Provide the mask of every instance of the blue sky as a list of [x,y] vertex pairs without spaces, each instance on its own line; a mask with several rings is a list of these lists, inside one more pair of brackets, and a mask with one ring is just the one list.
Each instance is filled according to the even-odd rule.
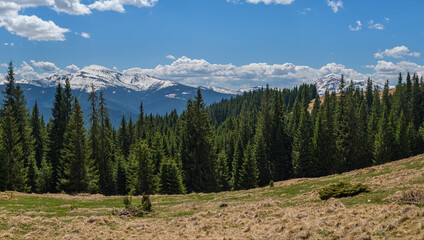
[[[12,59],[17,67],[18,78],[37,78],[56,72],[72,72],[92,64],[97,64],[122,71],[136,67],[145,73],[191,85],[220,86],[235,89],[268,83],[277,87],[290,86],[304,82],[312,82],[329,73],[344,74],[349,78],[360,80],[369,77],[382,81],[388,78],[394,82],[399,71],[409,71],[424,75],[423,58],[424,23],[422,17],[423,1],[417,0],[400,1],[396,0],[194,0],[32,0],[0,1],[0,63],[6,63]],[[2,65],[0,73],[7,71]]]

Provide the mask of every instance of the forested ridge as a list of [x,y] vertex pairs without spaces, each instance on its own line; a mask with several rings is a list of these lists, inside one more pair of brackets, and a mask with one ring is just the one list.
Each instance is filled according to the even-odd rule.
[[[52,108],[52,118],[46,121],[39,113],[37,103],[33,106],[32,110],[26,109],[25,97],[19,85],[15,83],[13,67],[10,62],[0,115],[0,191],[9,190],[44,193],[48,192],[120,194],[177,194],[195,192],[211,192],[246,189],[268,185],[272,181],[278,181],[296,177],[315,177],[338,173],[392,161],[424,152],[424,88],[423,79],[408,73],[404,80],[400,73],[394,94],[389,94],[388,80],[382,92],[374,88],[370,78],[365,91],[345,82],[341,75],[340,94],[326,92],[322,102],[314,85],[305,84],[291,89],[262,89],[206,106],[200,89],[194,99],[188,100],[186,110],[180,115],[173,111],[163,116],[144,115],[142,103],[130,103],[141,105],[138,119],[122,119],[120,126],[116,129],[111,124],[105,99],[102,92],[92,88],[88,99],[78,99],[72,95],[69,80],[64,85],[58,84]],[[80,101],[90,101],[89,112],[83,113],[80,106]],[[315,98],[312,110],[308,111],[309,103]]]

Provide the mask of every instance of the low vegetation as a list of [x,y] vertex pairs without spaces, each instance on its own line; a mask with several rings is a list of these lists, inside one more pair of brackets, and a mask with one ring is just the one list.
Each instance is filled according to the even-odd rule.
[[[15,192],[0,192],[0,239],[228,239],[420,239],[424,237],[424,209],[421,205],[407,204],[398,200],[402,195],[417,196],[420,189],[424,189],[424,154],[394,162],[341,174],[318,178],[302,178],[276,182],[273,187],[265,187],[248,190],[205,194],[200,192],[183,195],[149,195],[153,211],[140,217],[118,216],[126,210],[122,200],[126,197],[83,194],[72,195],[60,194],[27,194]],[[337,183],[365,184],[371,190],[354,196],[321,200],[319,194],[320,189]],[[130,202],[133,207],[140,207],[142,196],[133,196]]]
[[338,198],[349,197],[357,195],[364,192],[369,192],[368,186],[365,185],[360,183],[354,185],[349,183],[343,182],[339,182],[341,183],[332,184],[321,189],[319,192],[320,199],[325,200],[332,198]]

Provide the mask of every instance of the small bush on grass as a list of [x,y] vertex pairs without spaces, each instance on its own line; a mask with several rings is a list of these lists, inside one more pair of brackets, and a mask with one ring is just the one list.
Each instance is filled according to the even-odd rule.
[[146,214],[149,214],[151,211],[151,203],[148,195],[143,195],[142,200],[142,202],[138,205],[134,205],[132,202],[132,197],[130,196],[125,196],[123,200],[123,202],[125,206],[125,210],[120,214],[118,214],[122,217],[142,217]]
[[352,184],[343,182],[339,182],[341,183],[332,184],[323,188],[322,189],[318,191],[321,200],[326,200],[333,197],[336,198],[340,198],[358,195],[360,193],[365,192],[369,192],[368,186],[361,184]]

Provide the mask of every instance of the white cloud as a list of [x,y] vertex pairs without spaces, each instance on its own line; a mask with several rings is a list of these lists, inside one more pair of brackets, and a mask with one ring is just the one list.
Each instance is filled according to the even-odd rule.
[[82,32],[80,35],[84,38],[88,38],[86,39],[90,38],[90,34],[86,33],[87,32]]
[[[263,3],[266,5],[272,4],[287,5],[288,5],[294,2],[296,0],[244,0],[248,3],[256,4]],[[239,2],[243,0],[226,0],[227,2],[232,3],[241,3]]]
[[96,9],[102,11],[111,10],[121,12],[125,12],[124,5],[130,5],[138,7],[153,7],[158,0],[98,0],[90,5],[87,5],[81,2],[83,0],[0,0],[0,27],[5,27],[7,31],[30,40],[43,41],[62,41],[66,40],[65,33],[69,32],[69,29],[57,26],[52,20],[44,20],[34,14],[30,16],[21,14],[24,11],[29,8],[48,7],[59,13],[63,12],[70,15],[87,15],[92,13],[90,9]]
[[91,10],[85,5],[81,3],[80,4],[80,0],[54,0],[54,2],[53,7],[55,11],[60,12],[64,12],[70,15],[83,15],[90,14]]
[[125,12],[124,4],[125,5],[132,5],[140,8],[143,7],[152,7],[159,1],[157,0],[98,0],[100,1],[96,1],[92,4],[88,5],[89,8],[94,9],[100,11],[116,11],[121,13]]
[[304,10],[300,11],[298,12],[303,15],[306,15],[313,9],[309,8],[305,8]]
[[384,29],[384,25],[383,25],[380,23],[375,23],[374,20],[371,20],[367,23],[369,24],[368,28],[371,29],[382,30]]
[[0,64],[0,67],[7,68],[8,68],[9,65],[5,63],[1,63],[3,64]]
[[356,26],[354,27],[351,25],[349,25],[349,29],[352,31],[360,31],[362,29],[362,25],[361,21],[357,20],[359,21],[356,21]]
[[212,64],[203,59],[191,59],[187,57],[182,57],[167,65],[159,65],[152,69],[130,69],[125,71],[135,71],[156,76],[160,78],[177,81],[187,85],[198,86],[219,86],[234,89],[256,86],[263,86],[268,83],[272,86],[276,86],[281,87],[298,85],[304,82],[312,83],[320,77],[324,76],[330,73],[343,74],[350,78],[357,79],[366,79],[366,76],[351,69],[347,69],[344,65],[334,63],[330,63],[320,68],[316,69],[306,66],[298,66],[291,63],[278,64],[256,63],[240,66],[236,66],[232,64]]
[[331,8],[334,13],[337,13],[341,7],[342,9],[343,7],[343,2],[340,0],[327,0],[327,5]]
[[27,62],[26,63],[24,60],[19,69],[18,67],[15,72],[15,78],[18,80],[31,80],[40,79],[44,76],[43,75],[36,72],[34,70]]
[[172,55],[167,55],[165,58],[172,60],[173,60],[177,59]]
[[65,68],[66,70],[67,71],[71,73],[74,73],[80,70],[81,69],[77,66],[73,64],[71,65],[70,65]]
[[37,62],[33,60],[30,60],[31,64],[36,67],[45,72],[56,72],[60,70],[54,63],[42,61]]
[[29,40],[46,41],[53,40],[60,41],[64,41],[65,39],[64,33],[69,32],[69,29],[58,27],[54,22],[50,21],[45,21],[41,19],[34,15],[30,16],[22,15],[17,15],[11,18],[1,19],[2,24],[8,31],[17,35],[28,38]]
[[386,18],[388,17],[384,18],[384,19],[387,23],[390,22],[390,18]]
[[[233,89],[248,88],[254,86],[263,86],[268,84],[272,87],[290,87],[304,83],[312,83],[321,77],[331,74],[344,75],[346,78],[356,80],[365,80],[369,77],[374,80],[382,82],[387,79],[391,80],[391,85],[396,83],[399,72],[405,73],[407,72],[416,73],[422,77],[424,74],[424,67],[415,63],[406,61],[401,61],[396,63],[388,61],[380,60],[374,65],[366,65],[365,67],[371,69],[372,73],[366,74],[362,73],[338,63],[330,63],[318,68],[313,68],[309,66],[295,65],[291,63],[278,64],[256,63],[251,63],[246,65],[238,66],[231,64],[214,64],[202,59],[193,59],[186,57],[182,57],[167,65],[159,65],[154,68],[148,69],[135,68],[122,71],[125,72],[136,72],[142,74],[147,74],[158,77],[165,80],[173,80],[187,85],[196,86],[218,86]],[[21,66],[16,69],[16,79],[20,80],[24,79],[29,80],[43,78],[53,73],[50,72],[37,73],[27,62],[23,62]],[[72,65],[66,66],[66,72],[59,69],[52,63],[31,61],[31,64],[38,67],[41,65],[52,68],[47,70],[52,70],[56,67],[58,73],[73,73],[79,70],[79,67]],[[7,64],[2,64],[1,67],[7,67]]]
[[402,46],[398,46],[391,49],[386,49],[383,51],[382,52],[380,51],[374,54],[374,58],[381,59],[382,59],[385,57],[399,58],[403,58],[405,56],[416,57],[420,57],[421,54],[418,52],[411,52],[408,47],[407,47],[403,45]]

